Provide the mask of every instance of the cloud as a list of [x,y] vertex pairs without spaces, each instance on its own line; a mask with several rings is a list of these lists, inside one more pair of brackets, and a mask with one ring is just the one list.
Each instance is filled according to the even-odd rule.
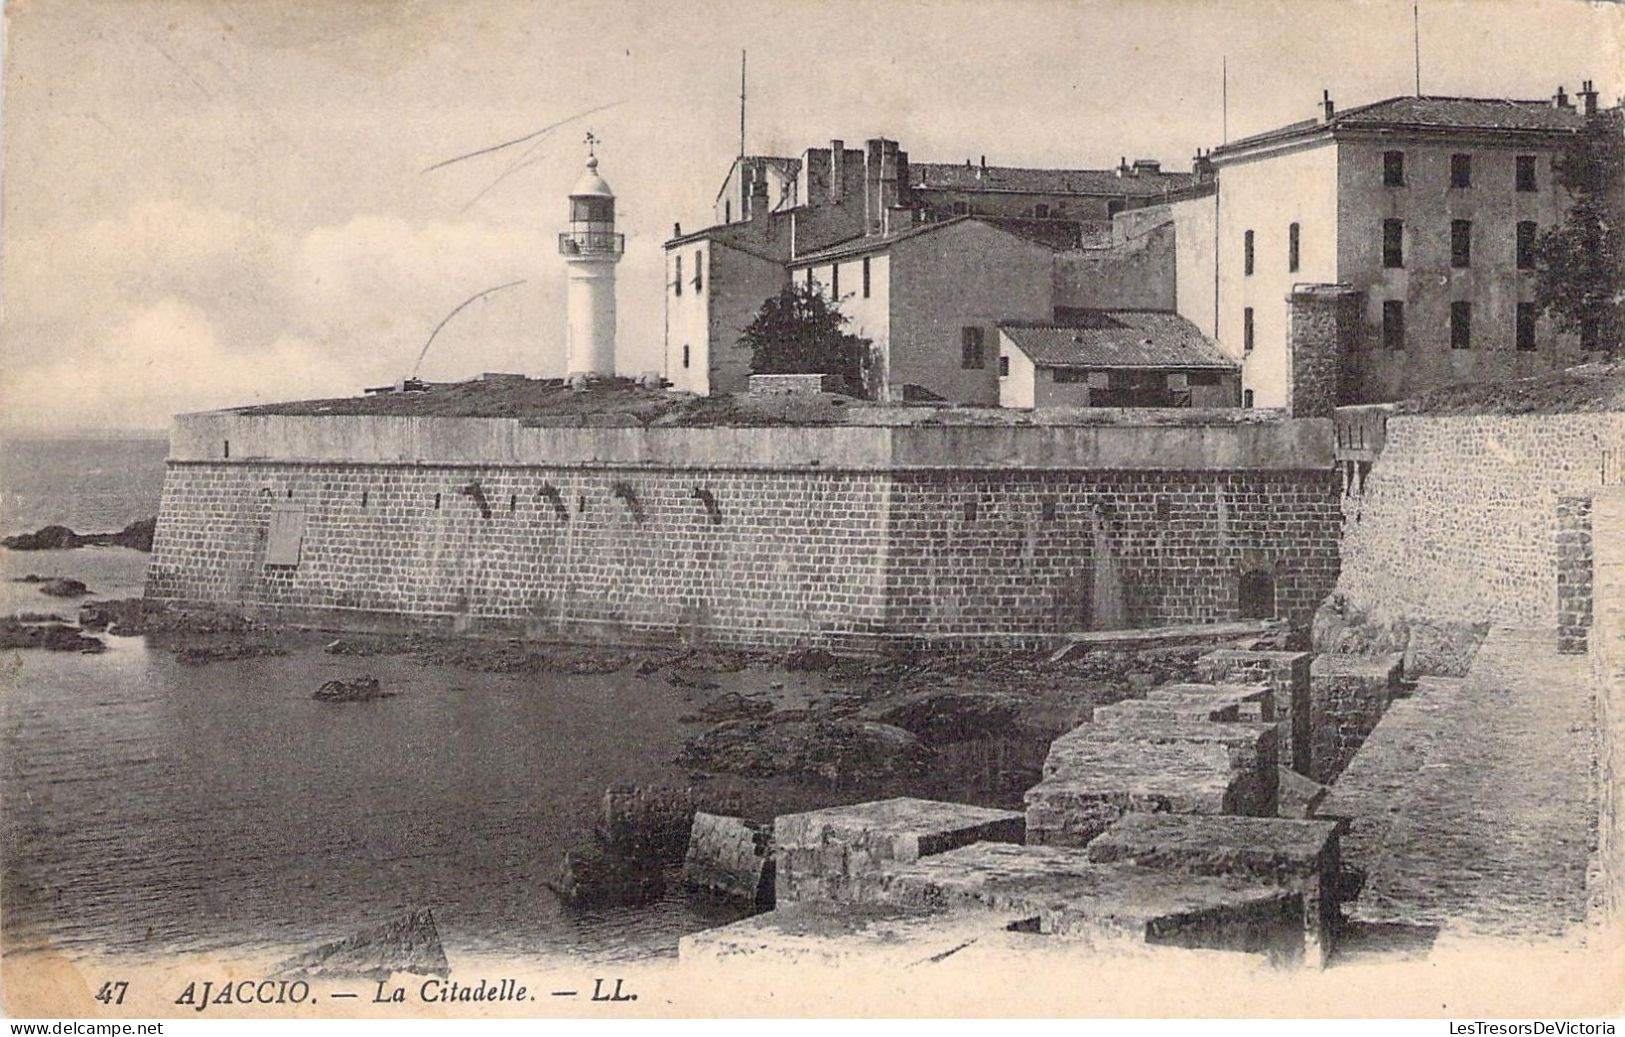
[[307,396],[359,391],[343,370],[312,341],[282,336],[260,351],[246,355],[222,346],[206,313],[194,305],[168,296],[129,314],[107,337],[87,349],[76,350],[18,370],[8,369],[0,380],[0,396],[11,424],[33,428],[163,428],[173,413]]

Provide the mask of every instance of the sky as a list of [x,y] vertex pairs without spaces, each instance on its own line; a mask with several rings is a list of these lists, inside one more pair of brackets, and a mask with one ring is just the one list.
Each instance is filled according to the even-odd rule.
[[[712,202],[738,148],[738,54],[749,49],[748,150],[793,156],[832,139],[895,138],[916,162],[986,157],[990,164],[1095,168],[1142,156],[1186,169],[1195,150],[1222,142],[1221,64],[1227,64],[1231,138],[1311,116],[1327,88],[1340,108],[1414,91],[1411,0],[1242,2],[982,0],[683,3],[498,0],[14,0],[6,6],[0,166],[0,429],[37,432],[163,428],[174,413],[284,399],[348,395],[407,376],[435,325],[468,296],[508,281],[526,282],[471,305],[439,332],[419,374],[448,381],[495,370],[557,377],[564,358],[564,268],[555,246],[591,128],[628,243],[618,274],[620,370],[631,375],[662,366],[662,243],[677,221],[690,231],[708,223]],[[1420,0],[1419,17],[1423,93],[1540,98],[1592,78],[1608,104],[1625,92],[1625,5],[1574,0]],[[598,109],[520,146],[426,172],[434,164]]]

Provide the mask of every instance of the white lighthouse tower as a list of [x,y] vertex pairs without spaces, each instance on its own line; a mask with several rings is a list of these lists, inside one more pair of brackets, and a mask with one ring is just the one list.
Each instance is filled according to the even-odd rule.
[[616,324],[615,270],[624,250],[624,235],[615,232],[614,194],[597,171],[596,140],[590,132],[587,136],[589,155],[584,173],[570,194],[570,229],[559,236],[559,248],[567,267],[567,312],[568,326],[565,370],[569,379],[614,376],[616,368],[615,343]]

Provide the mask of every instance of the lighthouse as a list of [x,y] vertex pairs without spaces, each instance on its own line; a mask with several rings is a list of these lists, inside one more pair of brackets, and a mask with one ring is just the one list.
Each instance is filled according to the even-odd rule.
[[615,270],[624,250],[624,235],[615,232],[614,194],[599,173],[595,150],[596,138],[587,134],[589,153],[586,169],[569,195],[570,213],[569,230],[559,235],[559,248],[567,268],[567,330],[565,370],[569,379],[613,376],[615,372]]

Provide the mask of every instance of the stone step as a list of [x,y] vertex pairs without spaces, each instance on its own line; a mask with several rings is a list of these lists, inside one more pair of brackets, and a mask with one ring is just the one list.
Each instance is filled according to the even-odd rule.
[[1215,683],[1241,681],[1267,683],[1272,691],[1275,719],[1282,723],[1280,758],[1283,765],[1301,773],[1308,769],[1310,667],[1313,656],[1309,652],[1231,649],[1218,649],[1200,657],[1196,662],[1196,672],[1200,680]]
[[1340,823],[1326,820],[1160,814],[1128,814],[1091,842],[1085,852],[1090,861],[1101,864],[1124,864],[1204,875],[1236,876],[1279,885],[1301,895],[1306,961],[1319,968],[1330,956],[1343,887],[1339,846]]
[[774,821],[777,904],[807,900],[853,902],[865,900],[885,864],[911,861],[979,841],[1020,843],[1024,837],[1024,816],[1018,812],[913,798],[894,798],[781,816]]
[[1265,723],[1175,721],[1150,719],[1125,719],[1112,723],[1082,725],[1054,739],[1041,771],[1044,777],[1061,777],[1074,775],[1097,759],[1096,750],[1082,747],[1102,742],[1205,743],[1225,746],[1233,766],[1264,770],[1278,763],[1276,725]]
[[1092,862],[1084,851],[1066,848],[980,843],[888,869],[883,895],[889,904],[959,912],[977,907],[1005,917],[1036,917],[1038,932],[1102,944],[1152,944],[1241,951],[1264,951],[1295,956],[1302,954],[1302,902],[1299,894],[1276,885],[1245,878],[1193,874],[1123,865],[1104,865]]
[[1069,773],[1046,778],[1025,793],[1027,842],[1036,845],[1083,846],[1128,811],[1270,816],[1274,814],[1275,769],[1234,765],[1229,747],[1213,742],[1154,742],[1104,740],[1076,742],[1069,750]]
[[1234,703],[1238,711],[1238,719],[1271,722],[1275,721],[1274,695],[1268,684],[1257,682],[1239,683],[1178,683],[1163,685],[1152,690],[1147,696],[1147,701],[1195,704],[1205,702],[1216,704]]
[[742,961],[771,968],[787,965],[839,966],[858,963],[884,967],[908,967],[939,959],[979,941],[991,940],[1012,929],[1033,928],[1035,916],[1020,911],[997,912],[976,906],[962,911],[886,904],[840,904],[803,902],[787,904],[737,922],[681,937],[677,946],[681,963],[735,964]]
[[1143,720],[1217,722],[1235,722],[1240,720],[1239,704],[1233,702],[1191,701],[1152,701],[1148,699],[1130,699],[1093,709],[1092,719],[1095,724],[1106,724],[1126,720],[1138,721]]

